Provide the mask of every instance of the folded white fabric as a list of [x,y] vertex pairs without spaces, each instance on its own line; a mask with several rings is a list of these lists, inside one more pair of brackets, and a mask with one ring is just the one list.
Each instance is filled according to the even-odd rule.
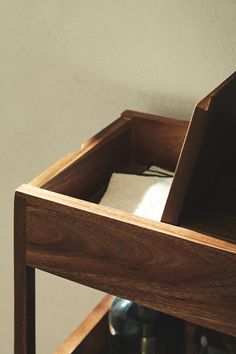
[[112,174],[108,187],[100,202],[100,204],[127,212],[153,220],[160,221],[162,216],[162,215],[173,179],[173,173],[159,168],[155,166],[152,166],[141,175],[137,175],[116,173]]

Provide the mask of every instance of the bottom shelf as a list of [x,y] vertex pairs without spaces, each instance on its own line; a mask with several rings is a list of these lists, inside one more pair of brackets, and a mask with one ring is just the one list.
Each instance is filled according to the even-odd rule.
[[106,295],[103,299],[85,319],[54,353],[55,354],[108,354],[108,311],[111,305],[113,298],[114,297],[110,295]]
[[[53,354],[109,354],[109,339],[108,316],[108,312],[111,306],[114,297],[110,295],[106,295],[102,300],[86,318],[58,348]],[[192,345],[193,337],[196,327],[194,324],[185,322],[185,335],[184,352],[178,354],[193,354]],[[236,338],[227,336],[230,340],[229,348],[225,351],[220,350],[219,354],[235,354],[236,342]],[[210,353],[219,353],[214,351]]]

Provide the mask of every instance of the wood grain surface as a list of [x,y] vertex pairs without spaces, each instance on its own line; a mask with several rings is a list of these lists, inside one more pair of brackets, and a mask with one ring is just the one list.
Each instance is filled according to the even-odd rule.
[[15,276],[14,289],[14,345],[14,354],[35,354],[35,269],[27,266],[26,261],[26,199],[18,196],[15,197],[14,216],[14,272]]
[[141,113],[133,111],[125,111],[120,118],[90,139],[84,143],[80,152],[70,154],[65,157],[49,168],[31,182],[30,184],[37,187],[42,187],[49,190],[75,197],[83,199],[97,202],[106,188],[112,172],[119,172],[136,173],[141,171],[151,164],[155,164],[174,171],[186,131],[188,123],[183,121]]
[[[138,173],[144,170],[151,163],[163,164],[163,168],[168,165],[170,169],[174,169],[183,139],[186,131],[187,123],[172,119],[131,111],[125,111],[121,117],[83,144],[79,152],[70,153],[61,159],[27,185],[38,187],[61,193],[60,197],[63,201],[63,194],[95,202],[99,201],[107,186],[112,172],[121,172]],[[26,261],[26,252],[28,255],[28,243],[26,244],[26,229],[31,229],[31,224],[26,217],[25,201],[17,193],[16,197],[15,220],[15,348],[17,354],[20,349],[22,354],[28,353],[33,354],[35,349],[35,280],[34,268],[40,268],[40,264],[37,264],[38,254],[29,267],[30,262]],[[147,135],[142,139],[141,133],[147,124]],[[46,236],[48,230],[38,229],[38,231]],[[160,157],[163,153],[165,157],[161,161]],[[143,160],[150,155],[150,160]],[[57,227],[55,223],[55,233],[57,233]],[[91,203],[91,210],[95,206]],[[176,145],[172,138],[176,140]],[[163,145],[162,150],[159,148]]]
[[89,198],[89,196],[95,193],[97,189],[101,187],[110,176],[113,170],[117,169],[126,162],[130,158],[131,150],[131,144],[129,122],[125,119],[120,119],[113,124],[102,133],[101,133],[90,140],[79,153],[74,153],[71,157],[63,159],[48,169],[40,176],[32,181],[30,184],[35,186],[40,187],[61,193],[85,199]]
[[131,299],[164,312],[229,334],[236,335],[236,245],[181,228],[162,223],[158,223],[116,210],[30,186],[24,185],[17,192],[18,196],[25,198],[27,205],[27,248],[26,253],[28,266],[35,267],[77,282],[126,298]]
[[85,319],[58,348],[53,354],[95,354],[104,354],[108,353],[108,323],[107,314],[113,300],[113,296],[107,294],[98,305],[94,309]]
[[[179,224],[188,227],[188,225],[201,231],[211,233],[218,237],[223,237],[236,242],[236,209],[235,204],[236,194],[235,181],[236,173],[235,169],[236,161],[236,142],[235,138],[236,128],[236,73],[234,73],[198,104],[194,111],[185,140],[169,195],[163,215],[162,221],[174,224]],[[202,209],[204,212],[199,214]],[[209,220],[207,220],[209,212]]]
[[181,149],[188,126],[188,122],[180,120],[159,116],[132,111],[125,111],[122,115],[122,117],[129,117],[132,121],[133,153],[133,160],[140,163],[146,164],[147,166],[154,165],[160,166],[169,170],[174,171],[176,166]]
[[[232,335],[236,336],[236,245],[226,240],[217,239],[219,232],[235,234],[235,193],[231,191],[234,185],[235,170],[231,170],[227,193],[221,193],[222,210],[214,209],[213,205],[217,205],[213,186],[203,207],[195,202],[199,190],[209,185],[210,167],[216,166],[218,156],[223,161],[235,162],[235,155],[230,149],[217,147],[217,154],[206,172],[206,182],[200,172],[207,162],[214,144],[208,149],[199,143],[199,137],[207,131],[207,122],[214,98],[226,86],[222,86],[199,103],[195,110],[195,119],[187,130],[193,139],[190,143],[186,140],[177,168],[173,189],[169,197],[163,220],[170,222],[179,222],[179,216],[184,215],[183,221],[184,228],[156,222],[89,202],[98,202],[107,185],[112,172],[139,173],[148,165],[155,164],[171,170],[175,170],[186,132],[188,123],[163,117],[132,111],[125,111],[120,118],[83,144],[81,151],[70,154],[48,169],[28,185],[22,185],[16,192],[15,217],[15,354],[35,354],[35,332],[34,328],[35,300],[34,267],[73,281],[119,296],[130,299],[168,314]],[[100,344],[96,340],[107,325],[105,314],[100,317],[105,305],[83,323],[59,349],[56,353],[66,353],[72,349],[76,353],[93,353],[93,343],[97,343],[101,354],[105,346],[105,341]],[[219,102],[230,103],[231,97],[223,94],[214,109],[219,108]],[[199,164],[200,169],[196,169],[196,162],[205,150],[207,158]],[[193,213],[182,213],[186,199]],[[225,182],[225,174],[221,174],[218,185]],[[229,113],[231,125],[227,125],[227,133],[234,124]],[[185,171],[183,181],[179,183],[183,167]],[[230,146],[234,151],[235,145],[230,137]],[[220,212],[219,223],[213,220]],[[224,112],[220,111],[217,117],[218,121]],[[228,143],[226,137],[221,143]],[[223,225],[230,220],[230,225]]]

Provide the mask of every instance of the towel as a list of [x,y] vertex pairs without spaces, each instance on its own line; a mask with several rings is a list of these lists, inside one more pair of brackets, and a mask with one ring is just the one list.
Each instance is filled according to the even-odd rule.
[[110,180],[108,187],[99,204],[127,212],[153,220],[160,222],[162,215],[173,179],[173,173],[156,166],[152,166],[141,175],[137,175],[118,173],[113,173]]

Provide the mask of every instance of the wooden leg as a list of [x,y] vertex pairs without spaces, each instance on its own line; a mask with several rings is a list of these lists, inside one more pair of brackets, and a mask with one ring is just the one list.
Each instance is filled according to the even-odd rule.
[[15,328],[15,343],[14,341],[15,354],[35,354],[35,269],[31,268],[26,265],[26,203],[25,199],[17,196],[15,199],[14,226],[14,266],[15,288],[15,310],[14,314]]

